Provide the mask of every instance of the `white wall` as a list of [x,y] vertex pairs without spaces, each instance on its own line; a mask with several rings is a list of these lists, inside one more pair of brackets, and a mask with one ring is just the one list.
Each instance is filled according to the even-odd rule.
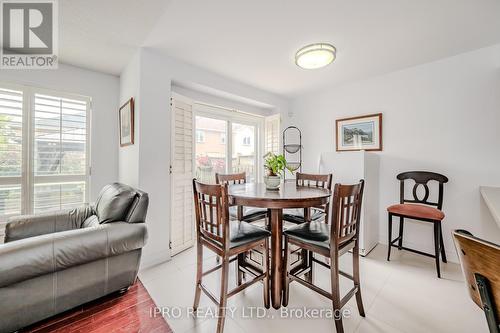
[[95,200],[101,188],[106,184],[118,180],[118,153],[117,149],[118,141],[118,105],[119,83],[118,77],[63,64],[59,64],[59,68],[55,70],[0,70],[0,82],[23,84],[70,93],[88,96],[92,98],[91,128],[91,161],[92,169],[90,198]]
[[[169,243],[170,237],[170,177],[169,173],[171,144],[170,139],[170,102],[172,82],[181,82],[185,85],[192,87],[206,87],[266,105],[273,106],[273,112],[286,112],[288,108],[288,101],[283,98],[229,79],[199,68],[192,66],[157,53],[149,49],[141,49],[138,54],[139,64],[139,74],[137,79],[136,64],[131,63],[124,72],[120,79],[122,98],[128,98],[130,94],[137,94],[137,83],[139,97],[136,106],[136,118],[139,124],[136,128],[136,133],[139,133],[138,155],[133,158],[138,159],[138,187],[149,193],[150,201],[147,220],[149,236],[148,243],[145,248],[142,266],[145,267],[170,259]],[[120,155],[120,170],[125,168],[124,163],[133,163],[128,159],[122,158],[122,149]],[[126,176],[120,171],[120,179]]]
[[[131,98],[134,98],[134,145],[119,147],[119,138],[118,141],[118,175],[119,181],[132,186],[137,187],[139,186],[139,152],[140,130],[139,118],[140,102],[140,96],[139,92],[140,86],[140,57],[138,52],[131,60],[120,76],[120,83],[119,106],[121,106]],[[118,129],[118,137],[119,135],[119,127]]]
[[208,93],[201,92],[191,88],[188,88],[176,85],[175,86],[175,82],[172,86],[172,92],[176,93],[189,98],[194,101],[199,101],[207,104],[225,108],[229,109],[233,109],[256,115],[267,116],[271,115],[275,111],[271,108],[267,108],[256,106],[233,100],[226,98],[221,97]]
[[[305,171],[316,171],[320,152],[335,150],[334,139],[335,119],[352,116],[382,112],[384,150],[380,154],[380,243],[387,243],[387,218],[386,207],[399,201],[399,185],[395,177],[399,172],[411,170],[430,170],[448,175],[450,182],[445,186],[444,201],[445,219],[443,223],[445,246],[449,257],[456,262],[456,255],[450,232],[457,228],[467,229],[476,235],[496,242],[500,242],[500,231],[487,210],[479,194],[479,185],[500,185],[500,55],[500,44],[445,59],[362,81],[329,87],[297,98],[290,104],[295,116],[292,120],[303,132]],[[433,242],[431,225],[413,223],[405,225],[405,240],[409,246],[432,252]]]

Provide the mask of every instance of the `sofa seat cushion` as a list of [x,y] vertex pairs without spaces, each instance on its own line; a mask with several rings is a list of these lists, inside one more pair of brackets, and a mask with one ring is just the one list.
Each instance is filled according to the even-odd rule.
[[433,207],[428,206],[419,204],[398,204],[388,207],[387,210],[388,212],[393,214],[402,215],[411,218],[419,218],[440,221],[445,218],[445,214],[441,211]]
[[230,247],[232,248],[236,247],[269,237],[271,234],[268,230],[251,224],[246,222],[240,221],[230,221]]
[[92,215],[87,218],[87,220],[86,218],[82,224],[82,228],[95,227],[99,225],[100,224],[99,221],[98,217],[95,215]]

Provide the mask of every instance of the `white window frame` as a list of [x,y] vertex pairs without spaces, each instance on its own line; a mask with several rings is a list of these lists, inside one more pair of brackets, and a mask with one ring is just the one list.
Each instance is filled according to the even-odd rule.
[[[248,114],[240,111],[228,109],[195,101],[193,104],[193,114],[196,131],[196,117],[198,116],[225,121],[227,126],[226,141],[226,173],[232,173],[232,148],[233,144],[232,131],[232,124],[236,123],[255,127],[255,139],[253,144],[256,157],[255,160],[255,179],[258,180],[263,176],[262,159],[262,151],[264,139],[264,116],[254,115]],[[196,170],[196,160],[193,158],[193,170]],[[196,146],[194,146],[194,154],[196,154]]]
[[[22,126],[22,171],[20,177],[0,177],[0,185],[15,184],[21,184],[21,214],[34,214],[34,184],[41,184],[35,180],[51,180],[54,182],[70,182],[75,181],[80,182],[85,181],[85,203],[88,203],[90,199],[91,175],[91,131],[92,101],[90,97],[71,93],[64,92],[33,86],[0,82],[1,88],[23,91]],[[34,145],[33,134],[35,128],[32,123],[34,112],[34,97],[36,93],[62,98],[83,100],[87,102],[86,131],[86,158],[85,175],[37,176],[34,175],[33,158]],[[7,219],[13,215],[0,215],[0,223],[4,224]]]
[[196,143],[205,143],[205,130],[196,129],[195,131],[196,139]]

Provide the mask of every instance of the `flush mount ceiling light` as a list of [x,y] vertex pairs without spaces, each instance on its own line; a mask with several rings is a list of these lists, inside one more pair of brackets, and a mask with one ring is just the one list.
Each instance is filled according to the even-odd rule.
[[331,63],[335,60],[336,56],[336,49],[333,45],[326,43],[316,43],[314,44],[308,45],[298,50],[295,56],[295,63],[300,67],[306,69],[315,69],[324,67]]

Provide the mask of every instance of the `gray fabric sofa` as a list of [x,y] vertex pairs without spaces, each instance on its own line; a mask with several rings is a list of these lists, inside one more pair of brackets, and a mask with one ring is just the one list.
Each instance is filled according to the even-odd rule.
[[114,183],[103,188],[95,204],[75,209],[40,215],[22,216],[10,219],[5,232],[5,244],[0,244],[0,332],[11,332],[113,292],[126,289],[135,282],[140,262],[142,247],[146,244],[147,234],[145,220],[149,201],[147,194],[124,184]]

